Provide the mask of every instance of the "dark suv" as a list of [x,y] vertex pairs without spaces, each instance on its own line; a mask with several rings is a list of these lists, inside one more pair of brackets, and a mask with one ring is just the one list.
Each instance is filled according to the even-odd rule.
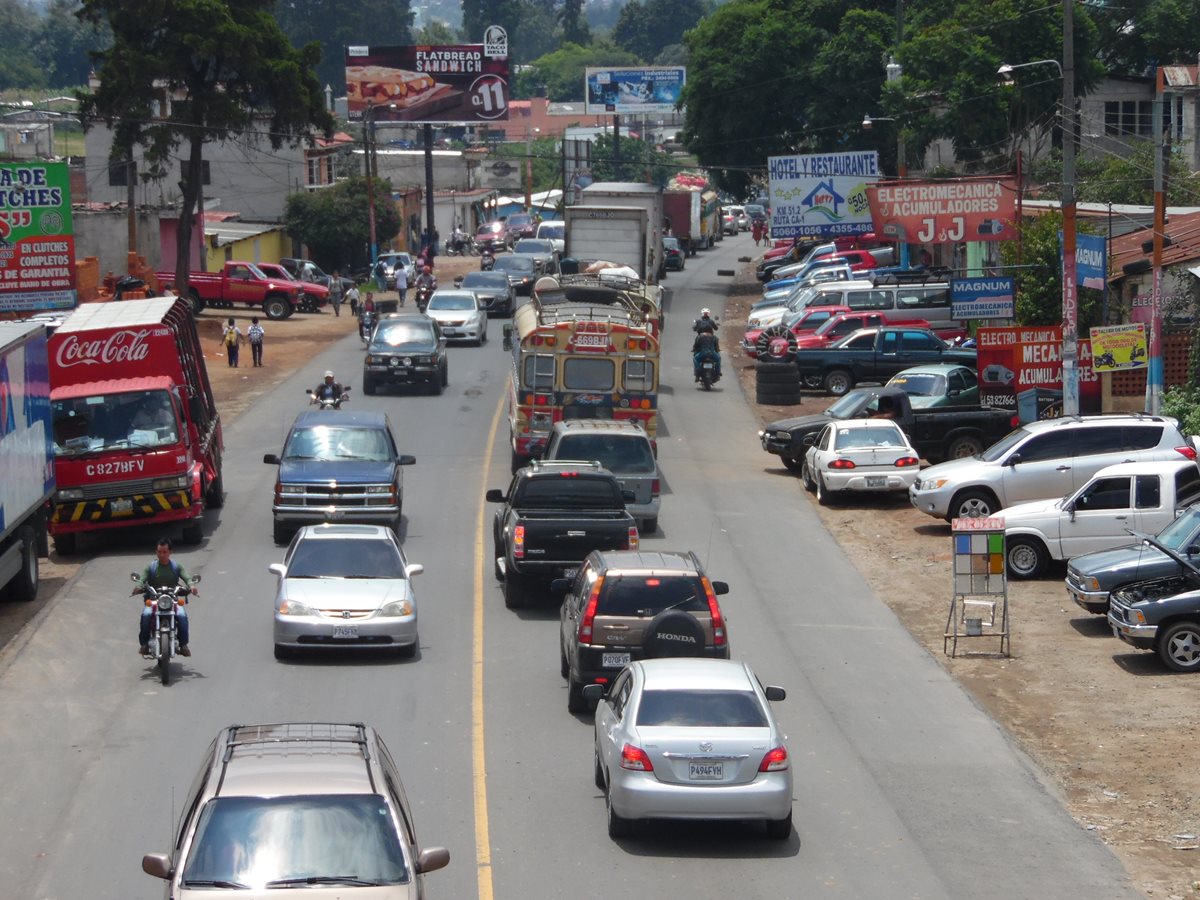
[[568,682],[568,711],[581,712],[587,708],[582,689],[589,683],[609,683],[630,660],[678,656],[698,656],[729,659],[727,628],[716,596],[728,593],[727,583],[709,580],[694,552],[594,551],[584,561],[573,578],[554,581],[551,590],[565,595],[560,614],[560,672]]
[[425,385],[431,394],[439,395],[448,383],[448,365],[445,339],[437,322],[425,315],[414,313],[385,314],[379,321],[372,333],[364,360],[363,394],[374,395],[381,386],[419,384]]

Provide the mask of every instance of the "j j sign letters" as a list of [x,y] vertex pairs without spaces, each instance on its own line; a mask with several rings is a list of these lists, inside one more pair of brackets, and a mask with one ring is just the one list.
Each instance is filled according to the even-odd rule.
[[867,192],[875,233],[880,236],[911,243],[936,244],[1015,239],[1016,187],[1013,179],[964,179],[951,181],[911,182],[881,182],[868,187]]

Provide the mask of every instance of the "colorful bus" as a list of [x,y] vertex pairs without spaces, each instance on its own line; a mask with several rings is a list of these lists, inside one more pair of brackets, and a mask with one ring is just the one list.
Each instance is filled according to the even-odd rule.
[[636,280],[593,275],[562,276],[548,290],[547,279],[540,280],[531,302],[517,309],[511,326],[505,328],[505,345],[513,357],[509,389],[509,418],[513,472],[544,450],[555,422],[564,419],[627,419],[639,422],[653,442],[656,436],[661,324],[657,296]]

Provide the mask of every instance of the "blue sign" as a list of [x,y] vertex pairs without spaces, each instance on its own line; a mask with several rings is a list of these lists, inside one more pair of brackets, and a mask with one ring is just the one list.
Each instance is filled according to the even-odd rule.
[[1078,282],[1085,287],[1104,290],[1107,274],[1106,254],[1107,242],[1104,236],[1080,233],[1076,234],[1076,270]]
[[959,320],[984,319],[1015,319],[1015,286],[1013,277],[978,277],[951,280],[952,317]]
[[686,79],[686,68],[681,66],[655,67],[587,68],[585,75],[585,112],[590,115],[641,113],[667,113],[675,110],[680,100]]

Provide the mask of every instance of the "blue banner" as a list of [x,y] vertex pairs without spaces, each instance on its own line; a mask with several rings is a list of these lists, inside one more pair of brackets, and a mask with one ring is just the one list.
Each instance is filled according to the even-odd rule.
[[665,67],[586,68],[585,73],[585,112],[590,115],[638,113],[652,113],[661,114],[674,111],[681,97],[686,78],[686,68],[681,66]]
[[1107,241],[1104,236],[1080,233],[1076,234],[1076,263],[1077,281],[1084,287],[1104,290],[1107,274],[1106,253]]
[[952,317],[959,320],[984,319],[1015,319],[1015,286],[1013,277],[979,277],[951,280]]

